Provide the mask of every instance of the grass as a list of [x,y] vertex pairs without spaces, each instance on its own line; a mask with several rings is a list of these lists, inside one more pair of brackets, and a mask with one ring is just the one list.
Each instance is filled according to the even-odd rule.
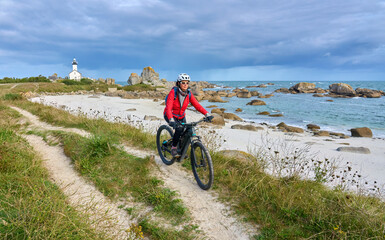
[[106,135],[97,135],[91,138],[85,138],[75,135],[62,133],[61,136],[63,140],[64,150],[67,155],[72,158],[78,171],[95,183],[99,190],[112,199],[123,198],[130,194],[139,202],[143,202],[153,207],[154,211],[159,213],[173,223],[178,224],[188,220],[188,211],[183,205],[180,199],[176,199],[176,192],[162,186],[163,182],[150,175],[150,169],[154,167],[149,158],[142,159],[128,154],[122,150],[114,146],[117,142]]
[[[85,176],[94,182],[94,183],[104,194],[112,199],[123,198],[130,194],[139,202],[143,202],[153,207],[153,209],[167,224],[171,223],[177,225],[185,222],[189,220],[189,215],[187,210],[182,203],[177,197],[175,192],[162,186],[163,182],[155,178],[150,175],[150,169],[154,167],[149,158],[143,159],[132,156],[114,146],[119,140],[131,142],[128,139],[124,140],[128,135],[131,138],[137,134],[139,139],[149,139],[147,134],[143,134],[138,130],[123,124],[112,124],[102,120],[93,120],[87,119],[81,116],[77,117],[71,115],[63,111],[17,99],[10,99],[4,102],[27,109],[32,112],[39,113],[40,117],[44,120],[54,124],[64,123],[60,125],[82,128],[95,134],[94,137],[89,139],[74,135],[53,131],[30,131],[29,134],[33,134],[41,136],[45,141],[50,142],[50,139],[61,139],[67,155],[71,156],[74,160],[76,168]],[[184,236],[183,239],[192,239],[194,235],[193,230],[186,231],[187,226],[182,230],[166,229],[150,219],[146,219],[147,226],[156,226],[156,231],[154,231],[154,227],[147,227],[144,232],[148,235],[152,235],[152,232],[161,232],[164,233],[156,236],[151,236],[152,239],[167,239],[163,236]],[[146,145],[150,145],[155,146],[155,141],[147,141]],[[106,137],[107,136],[114,136],[116,133],[116,138]],[[138,142],[135,138],[133,141]]]
[[83,78],[79,81],[67,79],[58,81],[62,83],[63,83],[67,85],[90,85],[94,83],[94,81],[90,79]]
[[144,219],[139,223],[141,227],[142,226],[143,231],[149,233],[154,239],[165,240],[176,240],[181,239],[185,240],[194,239],[197,237],[192,234],[193,233],[197,230],[197,226],[193,225],[187,225],[180,231],[175,230],[171,229],[167,229],[160,227],[159,228],[159,223],[156,223],[147,219]]
[[153,87],[149,85],[141,83],[142,84],[131,85],[122,87],[122,90],[129,91],[155,91],[157,87]]
[[[328,239],[384,239],[385,210],[384,203],[378,199],[366,196],[360,196],[339,190],[332,190],[317,182],[301,180],[295,177],[289,178],[276,178],[263,172],[257,161],[246,163],[234,159],[230,159],[218,154],[213,154],[214,166],[216,174],[214,182],[216,189],[224,200],[234,202],[237,212],[245,216],[247,220],[261,225],[261,233],[256,239],[292,239],[305,238]],[[234,196],[238,197],[234,201]]]
[[18,93],[7,93],[9,94],[5,94],[3,97],[3,100],[21,100],[23,97]]
[[26,83],[20,84],[12,89],[8,90],[12,93],[16,93],[35,92],[40,93],[44,92],[57,93],[59,92],[66,93],[81,91],[87,91],[104,92],[108,91],[108,88],[117,87],[117,85],[108,85],[104,83],[100,82],[95,82],[90,84],[78,85],[67,85],[63,83],[59,82],[52,83],[50,82],[40,82],[38,83]]
[[72,207],[68,205],[66,198],[57,186],[50,181],[47,172],[42,166],[41,160],[37,157],[25,140],[17,135],[16,131],[20,128],[17,122],[18,114],[0,102],[0,208],[0,239],[106,239],[107,237],[97,232],[88,225],[87,220],[87,216],[81,216]]
[[65,127],[69,127],[80,128],[96,134],[115,136],[117,141],[125,142],[132,145],[142,148],[155,149],[156,145],[155,138],[151,134],[142,132],[141,130],[123,123],[110,123],[103,119],[89,119],[83,116],[75,116],[67,112],[52,107],[46,106],[37,103],[33,103],[23,100],[21,101],[13,101],[12,103],[17,106],[27,110],[36,115],[43,121],[53,124]]
[[0,84],[3,83],[17,83],[34,82],[49,82],[51,81],[47,78],[43,76],[39,75],[38,77],[18,78],[12,78],[6,77],[2,79],[0,79]]
[[[154,91],[158,88],[163,88],[161,87],[155,87],[148,85],[144,84],[140,84],[122,87],[116,84],[111,85],[98,81],[94,82],[85,78],[80,81],[68,80],[63,80],[56,82],[22,82],[24,83],[16,82],[9,82],[12,83],[19,83],[17,86],[10,90],[11,93],[16,93],[35,92],[40,93],[44,92],[55,93],[61,92],[62,93],[81,91],[87,91],[104,92],[108,91],[108,88],[117,88],[118,90],[131,91],[135,91],[139,92],[144,91]],[[13,85],[1,85],[0,83],[0,87],[9,88]]]

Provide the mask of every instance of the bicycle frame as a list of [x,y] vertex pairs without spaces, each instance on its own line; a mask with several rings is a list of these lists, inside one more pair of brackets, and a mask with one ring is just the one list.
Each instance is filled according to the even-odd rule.
[[184,136],[188,138],[186,142],[185,142],[183,146],[180,146],[181,151],[181,155],[180,159],[184,159],[186,156],[189,146],[193,144],[194,142],[199,141],[200,141],[200,137],[195,134],[195,126],[199,123],[203,121],[203,120],[200,121],[186,124],[184,123],[181,124],[185,129],[181,137],[180,142],[183,137]]
[[[172,145],[173,137],[171,137],[173,135],[172,130],[169,126],[163,125],[158,129],[156,139],[158,152],[163,162],[167,165],[172,165],[175,161],[180,162],[182,159],[187,158],[187,153],[189,147],[193,148],[191,152],[191,163],[192,171],[197,182],[200,188],[204,190],[209,190],[213,183],[214,175],[212,160],[209,152],[205,145],[201,141],[200,137],[195,134],[196,127],[199,123],[204,121],[207,122],[211,121],[212,117],[208,117],[196,122],[185,123],[181,123],[177,122],[173,127],[181,128],[182,133],[178,143],[178,151],[181,158],[176,158],[174,157],[170,158]],[[170,135],[171,138],[165,140],[161,137],[166,135]],[[165,156],[165,152],[170,153],[170,155]],[[164,133],[165,135],[161,135]]]

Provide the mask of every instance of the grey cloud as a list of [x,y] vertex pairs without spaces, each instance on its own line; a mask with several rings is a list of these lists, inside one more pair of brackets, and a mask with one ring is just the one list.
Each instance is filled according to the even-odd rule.
[[[239,1],[209,1],[197,0],[181,1],[139,0],[131,1],[117,0],[109,1],[105,0],[93,1],[89,0],[71,1],[2,1],[0,3],[0,44],[7,49],[0,49],[4,53],[15,52],[12,57],[27,51],[34,57],[33,51],[51,52],[59,61],[61,53],[65,57],[72,51],[94,56],[96,54],[141,59],[141,61],[128,60],[130,64],[143,64],[147,62],[155,62],[165,68],[180,64],[181,54],[187,57],[183,63],[199,67],[218,68],[225,66],[235,66],[263,64],[334,66],[365,64],[378,64],[383,60],[381,47],[385,40],[385,33],[382,28],[385,21],[385,5],[383,1],[372,0],[332,1],[305,0],[288,1],[268,0],[256,1],[249,0]],[[26,48],[27,43],[32,47]]]

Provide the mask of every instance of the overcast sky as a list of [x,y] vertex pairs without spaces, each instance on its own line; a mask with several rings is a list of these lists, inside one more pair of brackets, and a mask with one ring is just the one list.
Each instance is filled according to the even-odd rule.
[[189,0],[185,1],[169,0],[60,0],[0,0],[0,77],[21,77],[41,75],[47,76],[57,73],[64,78],[72,69],[72,58],[76,58],[78,62],[78,70],[86,77],[112,77],[121,82],[126,81],[131,72],[141,73],[143,67],[150,66],[160,73],[160,77],[174,80],[179,72],[189,73],[193,80],[308,80],[337,80],[341,81],[356,80],[385,80],[385,0],[379,0],[280,0]]

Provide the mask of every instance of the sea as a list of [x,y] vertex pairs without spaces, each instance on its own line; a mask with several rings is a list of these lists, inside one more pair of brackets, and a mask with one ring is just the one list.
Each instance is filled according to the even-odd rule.
[[[225,108],[227,112],[235,113],[244,120],[259,123],[265,123],[275,125],[284,122],[289,125],[300,127],[306,129],[306,125],[312,123],[320,126],[322,130],[344,133],[350,136],[350,128],[367,127],[371,129],[373,133],[373,137],[385,138],[385,96],[378,98],[363,98],[359,97],[349,98],[313,97],[312,94],[296,94],[274,93],[275,90],[281,88],[289,88],[300,82],[292,81],[272,81],[273,85],[267,85],[268,81],[211,81],[210,83],[217,84],[216,88],[210,90],[231,90],[237,88],[243,88],[256,85],[265,84],[267,88],[246,88],[249,90],[256,90],[264,95],[272,93],[275,95],[270,98],[260,98],[267,104],[262,106],[251,106],[245,104],[258,97],[246,98],[240,98],[234,97],[230,98],[222,97],[228,103],[214,103],[206,101],[199,102],[205,107],[215,104],[220,108]],[[355,89],[359,87],[385,91],[385,81],[343,81]],[[323,89],[329,89],[329,85],[338,82],[334,81],[308,81]],[[281,113],[284,117],[272,117],[256,114],[263,111],[267,111],[272,114]],[[242,108],[243,112],[234,112],[238,108]],[[326,100],[333,100],[332,102]]]
[[[380,138],[385,138],[385,96],[378,98],[363,98],[359,97],[349,98],[313,97],[311,93],[307,94],[296,94],[274,93],[275,90],[281,88],[290,88],[301,81],[207,81],[216,85],[214,89],[203,89],[206,90],[232,90],[236,88],[243,88],[265,84],[267,88],[246,88],[250,91],[255,90],[265,95],[271,93],[275,95],[270,98],[260,98],[256,97],[246,98],[240,98],[234,97],[230,98],[222,97],[222,99],[229,102],[224,103],[210,102],[206,100],[201,101],[200,104],[205,107],[212,105],[216,105],[220,108],[225,108],[227,112],[234,113],[245,120],[250,122],[261,123],[266,123],[270,125],[275,125],[284,122],[289,125],[300,127],[306,129],[306,125],[311,123],[320,126],[322,130],[343,133],[350,136],[350,128],[367,127],[373,131],[373,137]],[[342,81],[355,89],[359,87],[385,91],[385,81]],[[339,83],[338,81],[306,81],[315,84],[317,88],[328,89],[330,84]],[[246,104],[254,99],[262,100],[267,104],[262,106],[251,106]],[[267,111],[272,114],[282,113],[284,117],[272,117],[257,114],[263,111]],[[236,108],[241,108],[243,112],[236,112]],[[127,84],[122,82],[122,86]],[[275,85],[266,85],[270,83]],[[326,100],[333,100],[332,102]]]

